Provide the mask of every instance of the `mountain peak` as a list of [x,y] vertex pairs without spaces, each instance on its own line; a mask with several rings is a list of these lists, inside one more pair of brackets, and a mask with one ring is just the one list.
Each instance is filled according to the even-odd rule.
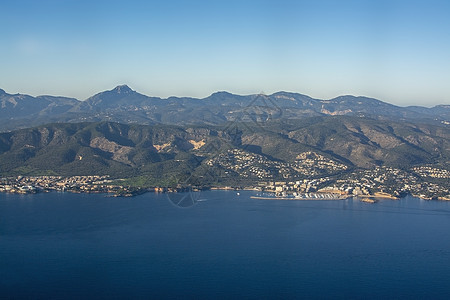
[[5,94],[7,93],[2,89],[0,89],[0,95]]
[[123,94],[133,92],[133,90],[129,87],[126,85],[120,85],[116,87],[111,91],[117,92],[115,93]]
[[226,91],[218,91],[213,93],[208,97],[225,96],[233,96],[233,94]]

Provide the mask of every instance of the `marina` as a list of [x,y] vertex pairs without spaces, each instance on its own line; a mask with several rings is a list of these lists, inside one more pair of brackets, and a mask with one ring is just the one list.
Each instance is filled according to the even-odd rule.
[[267,194],[263,194],[249,197],[254,199],[269,200],[345,200],[353,196],[349,195],[344,195],[332,193],[303,193],[299,194],[286,195]]

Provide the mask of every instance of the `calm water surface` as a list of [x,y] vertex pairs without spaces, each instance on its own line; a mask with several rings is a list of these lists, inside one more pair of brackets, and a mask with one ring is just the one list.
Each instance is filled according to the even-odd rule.
[[251,192],[242,192],[210,191],[201,193],[200,198],[205,200],[188,209],[180,209],[171,204],[166,195],[147,194],[132,198],[115,198],[98,195],[55,193],[19,196],[0,194],[0,298],[182,298],[202,299],[232,298],[350,298],[450,298],[450,202],[424,201],[410,197],[397,201],[385,200],[375,204],[367,204],[355,200],[335,201],[283,201],[250,199]]

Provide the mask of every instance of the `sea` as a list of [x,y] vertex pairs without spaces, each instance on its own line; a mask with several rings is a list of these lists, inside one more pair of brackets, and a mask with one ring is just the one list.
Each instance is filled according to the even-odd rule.
[[[44,193],[29,195],[0,194],[0,299],[449,299],[450,292],[450,202],[438,201],[426,201],[411,197],[395,200],[382,200],[374,204],[361,202],[357,199],[309,201],[301,200],[264,200],[251,198],[257,192],[247,191],[205,191],[175,195],[148,193],[131,198],[112,197],[102,194]],[[179,196],[192,198],[192,205],[180,205]]]

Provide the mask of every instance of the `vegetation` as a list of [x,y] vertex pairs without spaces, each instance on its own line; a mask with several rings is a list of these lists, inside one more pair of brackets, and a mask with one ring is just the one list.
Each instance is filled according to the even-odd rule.
[[[237,149],[272,172],[271,179],[306,178],[304,174],[292,171],[299,153],[311,151],[326,159],[347,166],[345,170],[341,168],[340,172],[348,172],[355,169],[369,169],[379,166],[393,167],[407,170],[417,165],[432,165],[448,169],[450,158],[450,136],[442,126],[412,124],[403,122],[379,121],[368,118],[336,116],[294,120],[277,120],[265,122],[263,126],[254,122],[217,126],[198,125],[181,127],[168,125],[128,125],[108,122],[90,123],[64,123],[52,124],[0,134],[0,171],[2,176],[13,175],[109,175],[114,178],[126,178],[126,185],[138,187],[151,186],[170,186],[188,181],[210,185],[246,184],[259,177],[257,169],[233,171],[227,164],[220,163],[210,166],[206,163],[223,156],[231,150]],[[332,172],[317,170],[322,177]],[[243,176],[244,171],[249,175]]]

